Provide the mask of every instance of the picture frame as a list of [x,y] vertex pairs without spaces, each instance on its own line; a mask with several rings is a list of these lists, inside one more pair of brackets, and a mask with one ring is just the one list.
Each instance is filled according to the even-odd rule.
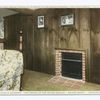
[[70,26],[74,25],[74,14],[69,14],[61,16],[61,23],[60,21],[61,25],[62,26]]
[[44,28],[44,16],[38,16],[38,18],[37,21],[38,19],[37,25],[38,23],[38,28]]

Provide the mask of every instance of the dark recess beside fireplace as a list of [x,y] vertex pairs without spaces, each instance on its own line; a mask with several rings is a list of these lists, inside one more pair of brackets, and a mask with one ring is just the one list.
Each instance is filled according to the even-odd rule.
[[78,53],[66,52],[62,52],[62,76],[73,78],[78,79],[82,79],[82,53]]

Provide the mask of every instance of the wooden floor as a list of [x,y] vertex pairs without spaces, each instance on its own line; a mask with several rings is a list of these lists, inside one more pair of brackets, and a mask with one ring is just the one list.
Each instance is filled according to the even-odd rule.
[[50,81],[54,76],[47,74],[37,72],[33,71],[25,70],[22,78],[22,91],[100,91],[100,85],[91,83],[87,83],[87,81],[85,84],[81,84],[81,85],[80,87],[76,87],[74,88],[68,85],[70,84],[66,83],[65,85],[61,83],[59,83],[63,81],[57,82],[50,82]]

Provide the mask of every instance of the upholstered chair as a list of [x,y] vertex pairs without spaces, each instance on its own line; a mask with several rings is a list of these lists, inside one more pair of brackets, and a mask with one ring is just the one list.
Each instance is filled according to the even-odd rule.
[[0,50],[0,91],[10,91],[8,90],[15,91],[19,91],[21,87],[21,76],[23,73],[23,56],[21,52],[14,50]]

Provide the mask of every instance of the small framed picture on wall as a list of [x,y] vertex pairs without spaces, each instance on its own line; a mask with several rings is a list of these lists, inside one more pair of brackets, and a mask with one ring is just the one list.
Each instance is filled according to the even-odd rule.
[[44,16],[38,16],[38,23],[37,21],[38,28],[44,28]]
[[74,14],[70,14],[62,16],[61,17],[61,26],[65,26],[68,25],[66,26],[74,25]]

